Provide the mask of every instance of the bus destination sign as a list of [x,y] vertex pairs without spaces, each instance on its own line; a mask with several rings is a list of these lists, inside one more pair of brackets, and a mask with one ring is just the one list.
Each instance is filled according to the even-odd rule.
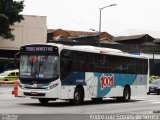
[[49,46],[46,47],[36,46],[37,47],[33,46],[34,47],[29,46],[27,47],[26,47],[25,51],[28,52],[53,52],[53,50],[54,52],[53,47]]
[[57,53],[58,55],[58,47],[57,46],[53,46],[41,45],[31,45],[33,46],[29,45],[25,45],[27,46],[22,46],[20,50],[22,51],[20,52],[30,52],[28,53],[35,52],[48,52]]

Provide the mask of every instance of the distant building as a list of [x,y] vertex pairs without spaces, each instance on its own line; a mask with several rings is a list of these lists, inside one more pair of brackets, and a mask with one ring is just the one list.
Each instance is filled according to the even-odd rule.
[[106,32],[101,32],[100,37],[98,36],[100,35],[96,32],[79,31],[64,30],[60,29],[54,30],[49,29],[47,35],[47,42],[62,41],[71,41],[69,42],[73,41],[76,42],[91,43],[98,43],[99,41],[99,37],[100,39],[100,41],[103,43],[111,43],[112,41],[113,36]]
[[133,54],[138,54],[146,56],[150,59],[150,74],[152,75],[156,75],[160,76],[160,46],[157,44],[160,43],[158,39],[156,40],[151,36],[147,34],[140,34],[142,35],[138,35],[122,36],[118,36],[113,38],[113,41],[120,43],[124,45],[125,45],[125,51],[130,53]]
[[158,31],[144,30],[143,30],[129,29],[127,30],[121,32],[121,33],[114,35],[115,37],[120,36],[131,36],[138,35],[147,34],[151,36],[156,39],[159,38],[160,38],[160,32]]
[[140,34],[142,35],[137,35],[123,36],[118,36],[113,38],[114,41],[124,44],[140,44],[138,45],[143,44],[149,44],[154,43],[152,42],[156,39],[151,36],[147,34]]
[[13,60],[14,56],[19,50],[22,45],[34,43],[46,43],[47,35],[46,17],[44,16],[36,16],[24,15],[24,20],[19,23],[15,23],[13,27],[14,30],[13,33],[15,36],[15,40],[13,40],[7,39],[7,40],[0,37],[0,73],[4,68],[4,63],[6,63],[6,61],[10,61]]
[[154,44],[160,45],[160,38],[156,38],[153,42],[154,42]]

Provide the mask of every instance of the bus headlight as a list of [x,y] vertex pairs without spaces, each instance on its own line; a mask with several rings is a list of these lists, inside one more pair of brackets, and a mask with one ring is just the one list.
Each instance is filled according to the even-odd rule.
[[48,88],[47,86],[47,90],[50,90],[58,86],[58,83],[54,83],[56,84],[50,85]]
[[19,82],[18,81],[18,86],[22,89],[24,89],[24,85]]

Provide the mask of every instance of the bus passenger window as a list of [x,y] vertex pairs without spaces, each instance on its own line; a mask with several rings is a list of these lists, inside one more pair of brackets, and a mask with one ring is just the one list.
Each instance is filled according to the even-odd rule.
[[72,69],[72,60],[71,53],[70,52],[72,51],[64,50],[66,51],[62,51],[61,55],[60,64],[61,79],[62,81],[64,79],[71,73]]
[[77,71],[81,72],[86,70],[85,65],[85,53],[77,52],[74,54],[74,71]]

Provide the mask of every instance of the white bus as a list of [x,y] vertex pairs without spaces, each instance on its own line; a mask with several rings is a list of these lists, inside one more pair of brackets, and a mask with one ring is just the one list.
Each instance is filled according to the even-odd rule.
[[38,99],[42,104],[46,104],[52,100],[67,100],[75,104],[81,104],[85,99],[100,100],[107,97],[114,98],[121,101],[129,101],[132,95],[142,94],[146,94],[148,89],[148,79],[149,71],[148,66],[149,63],[147,58],[140,56],[128,54],[116,49],[104,48],[100,47],[88,46],[69,46],[60,44],[50,43],[44,44],[34,44],[22,46],[20,50],[20,67],[18,85],[18,92],[19,96],[26,96]]

